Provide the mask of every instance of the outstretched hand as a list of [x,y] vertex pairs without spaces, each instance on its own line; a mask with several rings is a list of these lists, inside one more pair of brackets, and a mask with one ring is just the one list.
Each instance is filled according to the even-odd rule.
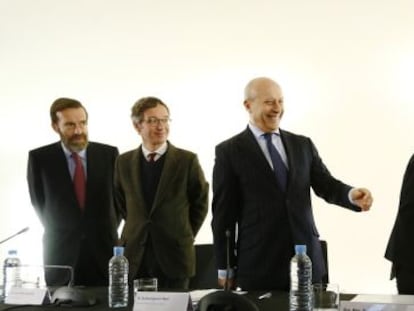
[[361,208],[362,211],[368,211],[370,208],[372,204],[373,200],[371,193],[368,189],[364,188],[353,188],[351,192],[351,196],[352,202],[356,205]]

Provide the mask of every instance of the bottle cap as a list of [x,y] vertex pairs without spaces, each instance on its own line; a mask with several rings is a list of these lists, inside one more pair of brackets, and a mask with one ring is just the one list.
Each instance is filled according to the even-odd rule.
[[306,254],[307,249],[306,245],[295,245],[295,253],[298,254]]
[[124,247],[120,246],[116,246],[113,248],[113,252],[114,256],[123,256],[124,252]]
[[8,251],[8,255],[15,255],[13,256],[17,255],[17,250],[13,249],[12,249]]

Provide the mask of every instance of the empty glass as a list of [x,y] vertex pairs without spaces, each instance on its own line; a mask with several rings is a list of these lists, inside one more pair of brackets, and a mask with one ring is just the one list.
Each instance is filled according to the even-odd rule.
[[134,291],[135,293],[139,291],[157,291],[158,289],[158,282],[157,278],[140,278],[135,280],[134,281]]
[[319,311],[329,311],[327,310],[335,311],[339,310],[339,287],[337,284],[327,283],[313,283],[314,303],[314,310]]

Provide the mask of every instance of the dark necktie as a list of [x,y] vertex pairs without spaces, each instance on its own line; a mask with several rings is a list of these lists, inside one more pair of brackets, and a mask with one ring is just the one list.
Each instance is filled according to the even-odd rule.
[[273,133],[265,133],[263,135],[266,141],[267,148],[269,152],[273,166],[273,169],[277,180],[283,191],[287,190],[286,189],[287,181],[287,177],[288,171],[279,153],[276,148],[273,144],[272,141],[272,137]]
[[155,156],[158,154],[156,153],[149,153],[147,157],[148,157],[148,161],[151,162],[155,162]]
[[78,153],[74,152],[73,151],[72,156],[75,162],[75,169],[73,179],[74,186],[75,192],[80,208],[83,209],[85,204],[86,190],[86,180],[81,158],[79,157]]

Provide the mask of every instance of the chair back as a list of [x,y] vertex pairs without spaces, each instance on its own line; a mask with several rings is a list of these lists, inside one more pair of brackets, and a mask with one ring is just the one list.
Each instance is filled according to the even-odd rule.
[[189,288],[192,289],[205,289],[218,288],[218,278],[216,266],[214,253],[212,244],[195,244],[196,266],[196,271],[195,275],[190,279]]
[[329,283],[329,270],[328,259],[328,255],[327,242],[324,240],[320,240],[320,242],[323,254],[324,261],[326,269],[326,273],[322,278],[322,282],[326,284]]
[[259,311],[259,307],[246,297],[239,294],[236,294],[230,291],[223,291],[222,290],[208,294],[202,298],[200,300],[196,308],[196,311]]

